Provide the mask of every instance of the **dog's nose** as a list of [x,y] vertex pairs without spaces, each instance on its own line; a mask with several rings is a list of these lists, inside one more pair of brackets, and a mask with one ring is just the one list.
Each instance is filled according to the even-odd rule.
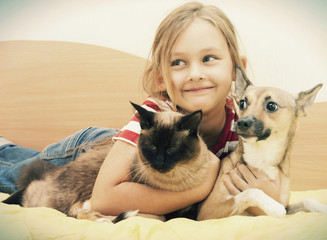
[[243,130],[247,130],[252,127],[253,123],[253,121],[249,119],[239,119],[237,123],[237,125],[239,129],[245,131]]

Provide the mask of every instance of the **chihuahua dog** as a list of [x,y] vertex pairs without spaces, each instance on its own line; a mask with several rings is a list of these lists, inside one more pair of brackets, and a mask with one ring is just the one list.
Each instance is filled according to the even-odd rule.
[[[204,202],[199,210],[198,216],[198,220],[221,218],[233,215],[252,215],[246,210],[251,207],[256,207],[262,210],[266,214],[270,216],[281,217],[288,213],[290,214],[299,211],[322,212],[327,213],[327,206],[323,205],[312,199],[307,199],[293,205],[289,205],[290,188],[290,157],[291,149],[299,118],[306,115],[307,110],[313,103],[317,93],[322,86],[322,83],[307,91],[301,92],[295,96],[280,89],[269,87],[255,87],[249,80],[244,73],[241,68],[236,66],[236,74],[234,103],[239,119],[235,127],[239,137],[239,143],[235,151],[221,161],[221,168],[213,190]],[[229,173],[233,169],[241,176],[236,166],[240,163],[262,170],[271,181],[280,178],[280,192],[279,201],[274,200],[261,190],[254,188],[250,188],[241,192],[235,196],[231,195],[223,183],[224,179],[229,177]]]

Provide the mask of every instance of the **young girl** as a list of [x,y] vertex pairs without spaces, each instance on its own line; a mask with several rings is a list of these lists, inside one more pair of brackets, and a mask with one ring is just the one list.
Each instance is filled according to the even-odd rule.
[[[169,111],[173,110],[188,113],[202,109],[203,117],[199,130],[207,145],[211,166],[206,181],[196,188],[182,192],[172,192],[155,189],[139,183],[129,182],[129,168],[131,161],[137,156],[136,143],[140,130],[139,122],[135,116],[118,134],[113,130],[93,128],[83,130],[59,143],[50,146],[41,152],[23,148],[7,142],[0,152],[0,158],[6,158],[6,166],[1,166],[1,183],[2,191],[10,192],[16,188],[14,181],[19,174],[20,167],[40,158],[61,165],[75,159],[84,147],[75,152],[71,151],[78,145],[102,139],[115,134],[115,144],[103,163],[94,186],[91,202],[92,209],[108,215],[116,215],[126,210],[133,209],[139,209],[143,213],[162,215],[185,207],[202,200],[209,194],[215,182],[219,168],[219,159],[229,154],[237,144],[237,136],[234,130],[234,124],[237,118],[228,95],[235,77],[235,64],[246,67],[246,59],[240,56],[234,27],[222,11],[214,6],[204,6],[200,3],[192,2],[184,5],[171,12],[163,21],[158,28],[152,48],[152,58],[145,70],[143,81],[144,90],[150,95],[143,103],[143,107],[153,111]],[[240,165],[239,170],[243,174],[245,181],[232,171],[230,179],[226,179],[225,185],[229,191],[234,194],[251,187],[258,187],[274,198],[279,194],[279,182],[270,182],[262,172]],[[253,208],[253,213],[260,214],[257,210]],[[8,159],[16,159],[9,163]]]

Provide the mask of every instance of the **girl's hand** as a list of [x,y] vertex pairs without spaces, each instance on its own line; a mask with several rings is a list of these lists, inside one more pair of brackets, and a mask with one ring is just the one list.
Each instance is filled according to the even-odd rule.
[[[224,179],[224,183],[231,195],[236,195],[245,190],[251,188],[256,188],[261,190],[265,192],[269,196],[280,203],[280,180],[278,175],[277,180],[270,180],[264,172],[250,166],[247,166],[243,164],[237,164],[237,168],[243,177],[244,179],[237,174],[235,170],[230,171],[230,178]],[[256,215],[260,215],[262,212],[256,210],[251,208],[250,211]]]

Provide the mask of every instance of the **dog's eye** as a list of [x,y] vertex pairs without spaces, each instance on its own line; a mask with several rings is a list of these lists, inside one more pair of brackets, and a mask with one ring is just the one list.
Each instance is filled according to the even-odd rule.
[[242,111],[246,109],[247,107],[247,103],[246,99],[244,100],[243,98],[241,101],[240,99],[240,103],[239,106],[241,111],[242,109]]
[[278,110],[278,106],[277,103],[273,102],[268,102],[267,106],[266,107],[268,111],[273,112],[277,111]]

